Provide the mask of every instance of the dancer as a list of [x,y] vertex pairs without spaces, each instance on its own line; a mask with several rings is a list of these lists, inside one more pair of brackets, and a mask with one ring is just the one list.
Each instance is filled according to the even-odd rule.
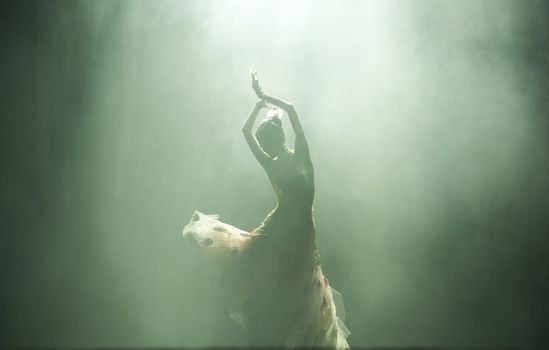
[[[248,332],[250,346],[291,347],[320,347],[340,349],[349,349],[346,338],[350,333],[344,324],[344,311],[341,295],[330,287],[328,279],[323,275],[318,251],[315,241],[315,229],[312,206],[314,195],[314,170],[306,137],[294,106],[289,103],[265,93],[260,86],[256,72],[252,71],[252,87],[259,99],[242,129],[245,138],[253,154],[266,172],[278,199],[276,206],[256,229],[247,232],[222,222],[215,215],[206,215],[196,211],[183,231],[183,235],[198,246],[220,271],[223,295],[228,315]],[[295,134],[294,150],[286,145],[282,123],[282,111],[286,111]],[[260,122],[254,135],[252,129],[260,110],[270,107],[264,120]]]

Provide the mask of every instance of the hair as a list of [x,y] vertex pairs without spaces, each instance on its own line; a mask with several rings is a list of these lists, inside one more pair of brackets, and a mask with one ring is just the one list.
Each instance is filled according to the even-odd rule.
[[284,145],[285,141],[285,138],[282,126],[282,121],[280,117],[276,116],[272,116],[266,118],[260,122],[256,131],[256,137],[261,147],[265,150],[269,150],[281,144]]

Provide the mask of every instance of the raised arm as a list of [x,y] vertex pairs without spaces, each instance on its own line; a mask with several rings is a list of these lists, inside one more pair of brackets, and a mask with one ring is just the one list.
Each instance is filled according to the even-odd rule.
[[258,142],[255,136],[252,132],[252,129],[259,112],[262,108],[266,106],[264,101],[262,100],[257,102],[255,106],[243,127],[242,131],[247,142],[251,150],[255,157],[261,165],[265,167],[271,159],[271,157],[263,151]]
[[297,112],[292,104],[263,92],[263,91],[259,84],[257,77],[257,73],[252,71],[252,86],[256,94],[259,98],[280,108],[286,111],[295,134],[295,143],[294,148],[296,153],[305,156],[309,160],[309,150],[307,141],[301,124]]

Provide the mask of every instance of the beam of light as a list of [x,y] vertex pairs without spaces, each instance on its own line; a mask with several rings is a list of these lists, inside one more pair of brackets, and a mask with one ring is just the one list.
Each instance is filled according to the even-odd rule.
[[[491,213],[493,203],[510,200],[505,190],[521,182],[524,151],[531,148],[531,96],[525,86],[522,62],[510,53],[519,51],[516,21],[524,20],[509,2],[501,2],[399,1],[202,1],[78,2],[87,22],[93,57],[89,115],[80,145],[86,174],[70,176],[71,187],[81,186],[94,195],[93,211],[87,219],[93,222],[97,278],[106,283],[95,298],[118,312],[109,324],[121,332],[110,336],[111,343],[91,340],[93,346],[150,345],[212,346],[244,344],[244,335],[232,332],[229,323],[220,318],[214,279],[203,271],[183,245],[179,232],[195,208],[217,214],[245,230],[254,227],[275,202],[267,180],[244,143],[240,129],[255,100],[249,81],[249,66],[256,68],[265,89],[296,104],[307,134],[315,166],[317,192],[314,206],[323,260],[353,304],[348,309],[353,346],[452,345],[461,342],[460,335],[483,325],[461,313],[460,306],[448,300],[452,289],[458,289],[464,304],[476,302],[475,295],[447,276],[451,272],[468,284],[470,274],[483,278],[490,272],[481,253],[491,238],[478,233],[479,222]],[[469,253],[456,237],[482,247]],[[442,325],[438,322],[439,310],[446,310],[449,320]],[[447,333],[458,325],[466,324],[458,335]],[[483,342],[482,334],[474,334],[471,341]],[[422,319],[409,319],[402,315],[422,315]],[[461,262],[461,254],[474,263]],[[439,251],[452,250],[447,258]]]

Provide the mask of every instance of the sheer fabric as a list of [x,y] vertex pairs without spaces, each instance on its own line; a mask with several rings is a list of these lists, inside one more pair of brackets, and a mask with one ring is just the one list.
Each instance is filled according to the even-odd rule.
[[320,257],[314,241],[314,224],[305,230],[312,229],[313,235],[296,235],[295,231],[286,236],[279,232],[287,226],[277,224],[275,209],[258,229],[248,232],[223,222],[215,215],[207,215],[195,210],[190,223],[183,229],[183,236],[200,251],[219,271],[223,296],[228,316],[249,333],[251,345],[280,346],[291,348],[304,347],[321,347],[339,349],[349,349],[346,339],[351,334],[344,323],[345,311],[341,294],[331,287],[327,278],[323,275],[320,263]]

